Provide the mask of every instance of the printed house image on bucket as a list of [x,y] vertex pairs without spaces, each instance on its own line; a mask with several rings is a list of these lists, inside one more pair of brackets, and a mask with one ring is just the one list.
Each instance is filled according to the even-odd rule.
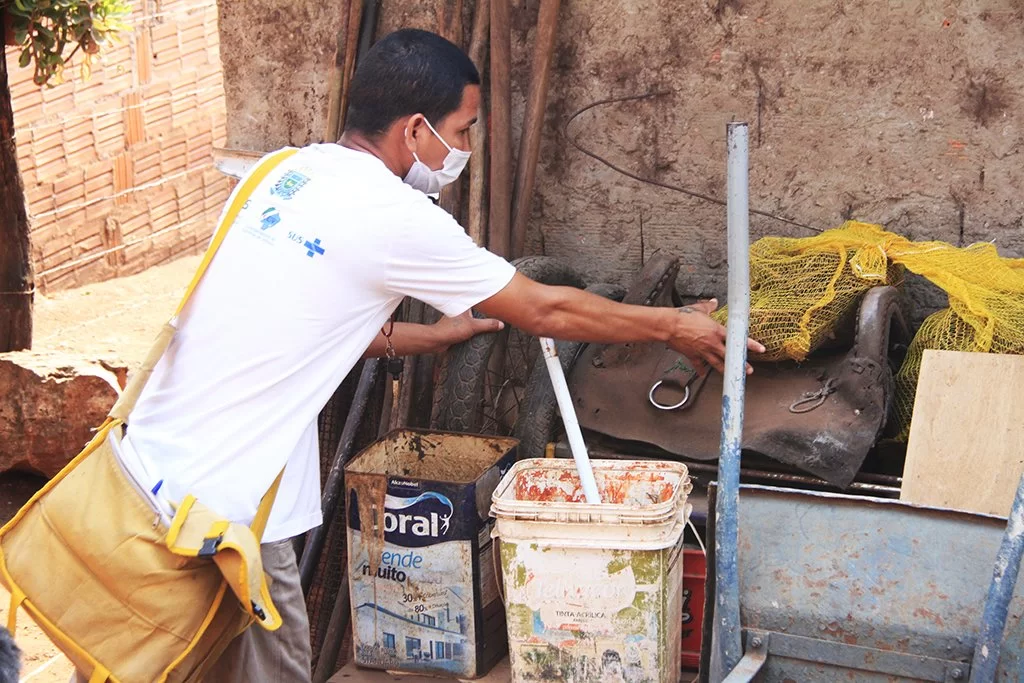
[[365,667],[471,678],[484,675],[506,652],[504,615],[495,580],[491,521],[488,512],[492,492],[514,460],[515,440],[400,429],[368,448],[346,467],[349,576],[356,664]]
[[451,599],[459,605],[460,613],[453,615],[450,607],[436,609],[431,613],[406,610],[405,614],[397,614],[383,607],[366,602],[358,606],[356,624],[360,631],[359,638],[362,642],[372,642],[376,639],[374,621],[380,638],[381,655],[409,662],[453,660],[461,662],[465,656],[465,648],[468,640],[464,612],[466,602],[454,588],[450,588]]

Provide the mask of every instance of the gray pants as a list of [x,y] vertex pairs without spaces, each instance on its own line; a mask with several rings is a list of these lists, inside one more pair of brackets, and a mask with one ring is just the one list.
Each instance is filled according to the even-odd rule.
[[[277,631],[269,632],[257,626],[251,627],[233,641],[205,679],[211,683],[309,683],[311,676],[311,651],[309,625],[305,600],[302,593],[298,568],[291,539],[261,545],[261,555],[264,569],[271,582],[270,592],[284,622]],[[89,677],[78,674],[71,682],[86,683]]]
[[271,596],[282,617],[283,624],[277,631],[269,632],[257,626],[251,627],[233,641],[206,678],[211,683],[308,683],[311,679],[311,659],[310,630],[305,600],[302,592],[296,558],[291,539],[262,545],[261,553],[264,569],[271,582]]

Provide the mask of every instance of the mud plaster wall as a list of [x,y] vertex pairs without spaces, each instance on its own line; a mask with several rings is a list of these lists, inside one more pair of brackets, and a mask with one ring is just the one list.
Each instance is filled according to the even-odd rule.
[[[532,250],[563,257],[600,280],[626,281],[655,249],[668,249],[684,259],[678,288],[686,295],[724,295],[726,277],[724,208],[625,178],[570,147],[561,129],[572,112],[603,98],[657,91],[670,93],[655,99],[600,107],[583,115],[569,130],[588,148],[642,175],[724,198],[725,170],[724,124],[733,118],[751,122],[751,206],[823,229],[849,218],[881,223],[914,239],[940,239],[956,244],[993,240],[1005,255],[1024,256],[1020,107],[1024,94],[1024,2],[1018,0],[943,2],[932,0],[699,0],[564,0],[561,10],[556,65],[552,80],[529,243]],[[229,118],[228,144],[262,149],[319,140],[341,3],[221,0],[221,26]],[[519,131],[538,0],[513,0],[513,118]],[[437,27],[437,4],[432,0],[393,0],[383,5],[379,34],[402,26]],[[769,234],[803,236],[808,231],[755,215],[750,223],[754,238]],[[918,317],[945,300],[937,290],[911,282]]]

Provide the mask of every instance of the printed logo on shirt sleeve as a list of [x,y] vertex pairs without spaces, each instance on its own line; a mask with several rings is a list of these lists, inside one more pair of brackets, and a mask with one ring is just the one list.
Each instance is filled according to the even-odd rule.
[[285,173],[271,189],[271,195],[278,196],[283,200],[290,200],[301,189],[309,182],[310,178],[296,170],[290,170]]

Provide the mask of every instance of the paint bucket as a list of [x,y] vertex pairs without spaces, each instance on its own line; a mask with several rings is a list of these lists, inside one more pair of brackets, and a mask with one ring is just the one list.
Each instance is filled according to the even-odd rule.
[[677,681],[680,675],[683,590],[683,533],[689,512],[687,497],[691,488],[686,466],[680,463],[653,461],[593,460],[593,468],[603,504],[586,504],[573,460],[533,459],[516,463],[493,494],[491,513],[496,519],[494,536],[499,537],[512,681]]
[[505,620],[495,575],[491,534],[494,523],[488,513],[492,493],[514,461],[517,440],[431,431],[396,430],[368,447],[346,466],[345,474],[348,505],[348,558],[355,661],[359,666],[463,678],[483,677],[506,653]]

